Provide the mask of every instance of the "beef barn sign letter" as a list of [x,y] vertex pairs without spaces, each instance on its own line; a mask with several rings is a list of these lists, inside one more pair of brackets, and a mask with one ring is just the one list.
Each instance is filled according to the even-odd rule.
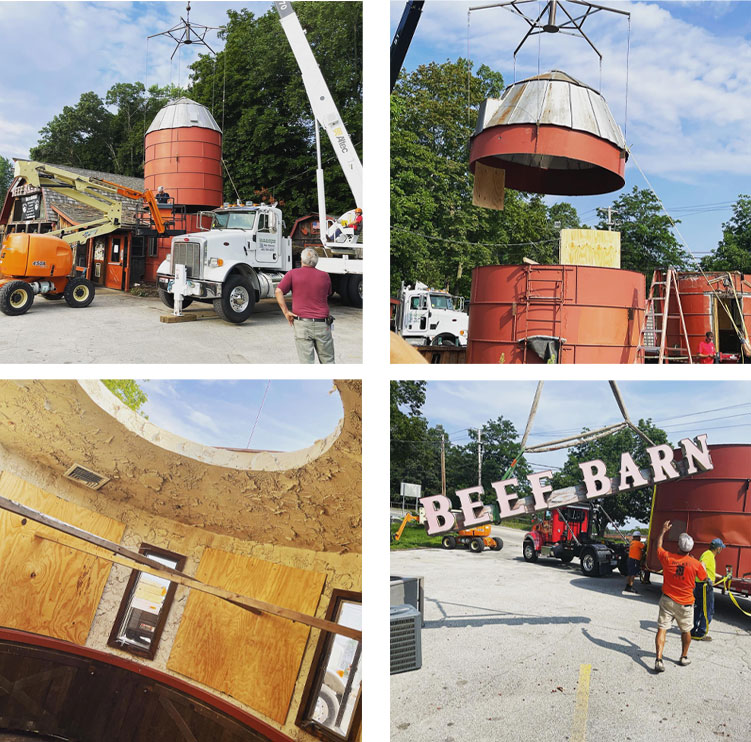
[[[680,447],[683,455],[681,461],[675,461],[672,448],[666,444],[658,445],[645,449],[650,461],[650,468],[639,470],[629,452],[622,453],[619,475],[613,478],[607,477],[605,464],[598,459],[579,464],[583,479],[583,484],[554,490],[549,482],[553,471],[545,471],[533,474],[527,478],[532,492],[532,496],[520,498],[516,490],[519,484],[517,477],[491,483],[496,494],[501,519],[634,490],[643,487],[688,477],[700,471],[712,471],[713,465],[706,441],[706,433],[693,439],[687,438],[680,440]],[[449,498],[442,495],[420,497],[420,503],[425,509],[425,524],[427,535],[436,535],[455,529],[455,519]],[[491,522],[489,510],[481,500],[483,488],[477,486],[456,491],[464,518],[464,528],[472,528]]]

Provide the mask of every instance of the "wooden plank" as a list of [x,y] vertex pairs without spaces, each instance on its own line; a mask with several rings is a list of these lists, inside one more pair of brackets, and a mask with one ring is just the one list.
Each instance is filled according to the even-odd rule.
[[[276,616],[257,617],[206,594],[193,592],[188,599],[168,663],[168,668],[230,695],[281,724],[285,722],[309,633],[308,626],[291,624]],[[209,548],[205,550],[196,575],[203,581],[219,585],[225,589],[255,595],[289,609],[315,613],[325,581],[325,574],[287,566]]]
[[560,263],[564,265],[575,265],[620,268],[621,261],[620,240],[620,232],[590,229],[561,229],[560,234]]
[[164,314],[160,315],[160,322],[167,323],[177,323],[195,321],[199,319],[218,319],[218,315],[212,310],[199,310],[195,311],[187,311],[179,316],[172,314]]
[[[3,583],[0,592],[0,625],[58,638],[81,645],[85,643],[111,568],[110,564],[87,555],[71,553],[63,544],[33,538],[37,535],[52,535],[55,531],[38,521],[31,522],[3,509],[0,513],[0,562],[3,566]],[[124,531],[124,524],[52,495],[8,472],[0,474],[0,492],[35,511],[41,510],[105,539],[120,540]],[[69,535],[60,538],[72,540]]]
[[[147,573],[219,598],[256,615],[269,614],[325,631],[343,635],[361,641],[363,632],[333,622],[275,605],[214,586],[205,584],[191,576],[154,562],[147,566],[143,563],[150,560],[143,558],[136,564],[134,559],[109,553],[109,550],[87,546],[79,542],[75,544],[64,544],[67,548],[87,554],[94,557]],[[62,544],[62,540],[51,533],[46,535],[37,535],[38,538]]]
[[505,170],[486,165],[481,162],[476,162],[475,167],[472,205],[490,209],[499,210],[504,210],[505,178]]

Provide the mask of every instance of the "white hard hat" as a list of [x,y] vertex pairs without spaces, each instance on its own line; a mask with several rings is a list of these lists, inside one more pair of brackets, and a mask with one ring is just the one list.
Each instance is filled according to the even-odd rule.
[[641,538],[641,534],[639,530],[633,532],[632,537],[637,538]]
[[694,545],[694,540],[689,534],[685,533],[681,533],[678,538],[678,546],[679,550],[685,553],[689,552],[693,549]]

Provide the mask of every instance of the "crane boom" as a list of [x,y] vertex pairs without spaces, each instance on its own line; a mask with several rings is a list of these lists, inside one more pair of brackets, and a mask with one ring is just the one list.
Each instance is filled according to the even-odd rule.
[[115,183],[74,173],[58,167],[37,162],[18,159],[15,163],[14,177],[22,177],[29,185],[53,189],[80,203],[99,211],[101,216],[84,223],[62,228],[48,233],[53,236],[57,236],[70,244],[81,243],[97,236],[115,231],[123,223],[123,204],[113,196],[118,195],[134,200],[142,200],[146,202],[157,232],[161,234],[165,231],[165,226],[153,194],[149,191],[140,192]]
[[[280,17],[280,21],[301,72],[303,82],[315,119],[326,131],[352,193],[357,206],[362,207],[362,197],[363,179],[361,162],[317,63],[298,18],[290,1],[278,1],[275,5]],[[326,219],[324,211],[320,219]]]

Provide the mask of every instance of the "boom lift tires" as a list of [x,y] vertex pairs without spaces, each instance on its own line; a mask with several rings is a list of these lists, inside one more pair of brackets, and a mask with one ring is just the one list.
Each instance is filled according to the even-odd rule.
[[241,275],[233,275],[226,280],[223,287],[221,296],[213,301],[214,310],[225,321],[236,324],[240,324],[249,318],[253,311],[255,300],[255,292],[247,278]]
[[472,538],[469,542],[468,546],[469,550],[475,553],[481,553],[484,549],[484,544],[482,539],[478,538]]
[[456,537],[449,535],[447,535],[442,538],[442,547],[446,549],[454,549],[456,546]]
[[[159,288],[158,293],[160,299],[164,305],[171,309],[174,309],[174,295],[166,290]],[[183,308],[187,308],[193,302],[193,298],[189,297],[184,297],[182,305]]]
[[63,297],[68,305],[73,308],[81,308],[89,306],[95,298],[95,288],[93,283],[84,277],[77,277],[72,279],[67,283],[63,293]]
[[33,304],[34,297],[34,293],[29,283],[21,280],[14,280],[4,284],[0,290],[0,311],[9,316],[17,316],[26,313]]

